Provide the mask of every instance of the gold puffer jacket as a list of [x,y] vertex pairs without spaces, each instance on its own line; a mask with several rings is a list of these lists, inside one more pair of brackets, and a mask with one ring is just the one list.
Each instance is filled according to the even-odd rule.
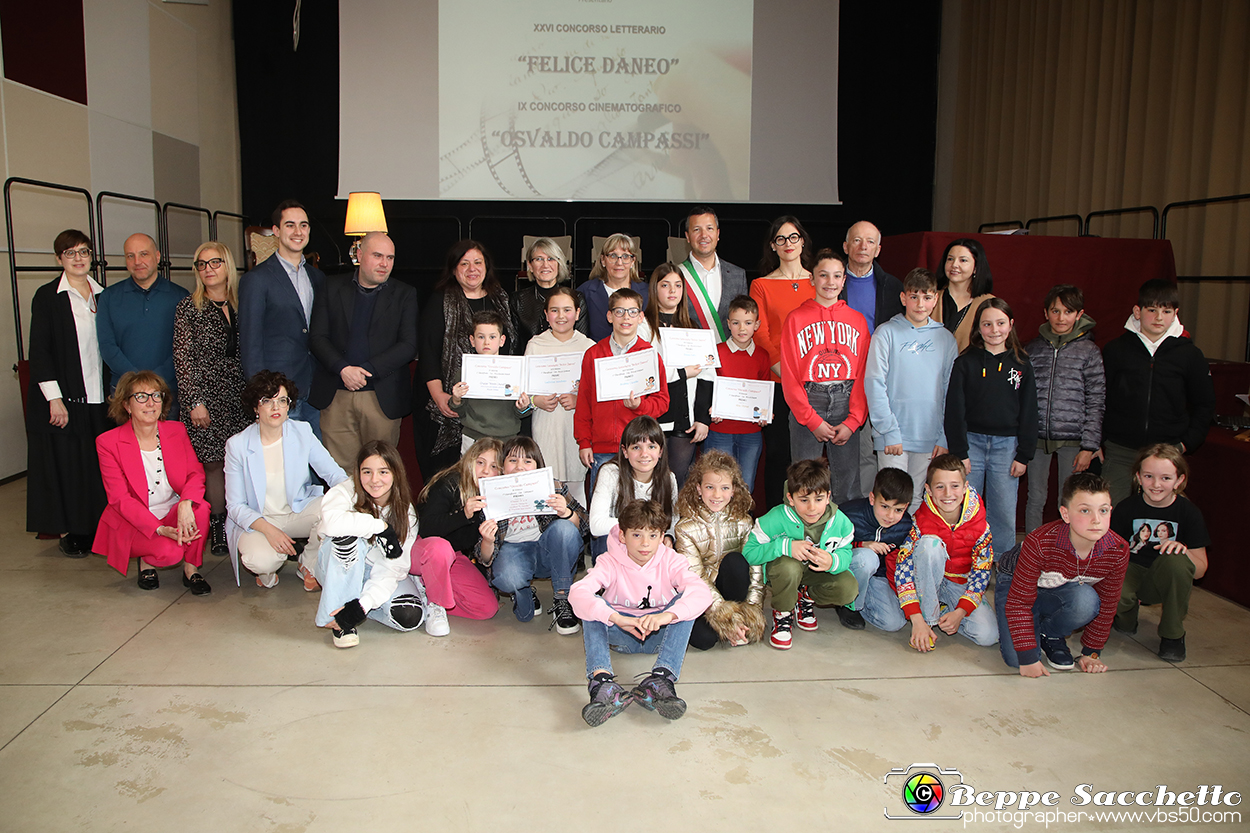
[[[675,549],[687,557],[692,568],[712,589],[713,601],[710,611],[725,601],[715,587],[721,558],[728,552],[741,551],[746,538],[753,526],[752,520],[748,517],[732,521],[724,511],[713,513],[700,505],[697,516],[679,520],[675,529]],[[762,606],[764,591],[763,568],[753,564],[750,568],[750,584],[746,602],[757,607]]]
[[703,579],[712,592],[713,602],[703,615],[722,641],[735,645],[757,642],[763,638],[766,626],[762,608],[763,594],[763,567],[756,565],[749,566],[749,585],[746,601],[740,602],[725,600],[715,586],[722,558],[728,552],[740,551],[753,525],[750,518],[731,520],[725,510],[714,514],[700,504],[697,516],[680,520],[675,527],[675,548],[687,557],[692,570]]

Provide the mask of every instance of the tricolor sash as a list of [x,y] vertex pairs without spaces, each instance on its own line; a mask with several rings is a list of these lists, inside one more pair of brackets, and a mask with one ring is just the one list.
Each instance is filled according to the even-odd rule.
[[711,299],[705,286],[699,276],[690,257],[681,264],[686,273],[687,289],[687,295],[693,308],[697,320],[702,328],[711,330],[716,333],[718,343],[726,341],[728,337],[724,322],[720,320],[715,303]]

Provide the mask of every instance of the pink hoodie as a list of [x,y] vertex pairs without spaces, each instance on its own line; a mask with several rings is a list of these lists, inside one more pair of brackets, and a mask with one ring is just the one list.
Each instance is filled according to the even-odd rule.
[[[681,592],[681,597],[668,609],[681,621],[693,620],[711,605],[712,597],[705,582],[690,569],[689,561],[663,542],[645,566],[640,566],[630,558],[620,537],[619,526],[614,526],[607,536],[607,552],[600,557],[585,577],[573,584],[569,594],[569,600],[577,616],[584,620],[608,623],[613,610],[627,615],[640,616],[662,610]],[[646,610],[638,607],[644,598],[651,602]]]

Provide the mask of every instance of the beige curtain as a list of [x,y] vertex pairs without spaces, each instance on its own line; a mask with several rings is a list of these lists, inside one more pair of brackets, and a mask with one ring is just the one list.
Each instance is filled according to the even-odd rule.
[[[1168,202],[1250,192],[1250,3],[1245,0],[1011,0],[944,0],[940,76],[935,229],[974,231],[982,223],[1141,205],[1163,206]],[[1181,276],[1250,276],[1250,202],[1172,210],[1167,228]],[[1244,359],[1250,302],[1250,283],[1224,282],[1182,283],[1182,319],[1209,358]],[[1090,232],[1102,236],[1147,237],[1152,233],[1149,214],[1093,219]],[[1076,234],[1075,221],[1034,225],[1033,234]]]

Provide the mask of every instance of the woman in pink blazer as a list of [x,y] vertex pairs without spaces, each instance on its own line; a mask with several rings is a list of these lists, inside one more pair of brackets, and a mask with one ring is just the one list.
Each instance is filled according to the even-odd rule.
[[190,443],[186,428],[181,422],[165,420],[172,404],[169,386],[158,374],[147,370],[124,373],[109,403],[109,414],[120,426],[97,437],[96,444],[108,503],[102,515],[92,549],[106,556],[109,564],[126,576],[131,558],[141,559],[137,585],[144,590],[156,589],[160,582],[155,568],[183,563],[183,583],[195,596],[211,593],[211,588],[196,568],[201,565],[205,533],[209,528],[209,507],[205,500],[205,472]]

